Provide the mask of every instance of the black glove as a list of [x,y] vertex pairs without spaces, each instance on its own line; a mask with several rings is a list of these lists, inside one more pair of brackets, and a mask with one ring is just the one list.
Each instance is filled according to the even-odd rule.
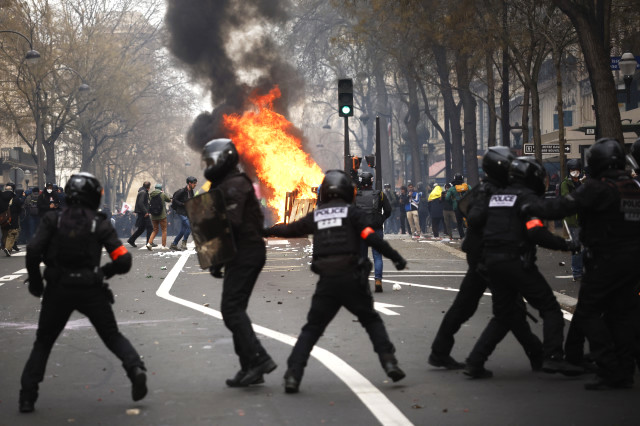
[[580,242],[575,240],[567,240],[566,243],[566,247],[567,251],[571,251],[571,253],[575,255],[579,253],[583,250],[582,249]]
[[104,279],[108,279],[115,275],[114,267],[112,262],[102,265],[101,269],[104,277]]
[[28,290],[33,296],[37,297],[41,297],[43,293],[44,289],[44,287],[43,283],[41,279],[37,280],[33,280],[29,278],[25,279],[25,284],[28,284]]
[[216,278],[223,278],[224,276],[223,269],[222,271],[223,265],[213,265],[215,266],[211,266],[209,270],[210,270],[211,275]]
[[406,268],[407,263],[405,259],[401,257],[400,257],[392,262],[394,263],[394,264],[397,270],[402,270]]

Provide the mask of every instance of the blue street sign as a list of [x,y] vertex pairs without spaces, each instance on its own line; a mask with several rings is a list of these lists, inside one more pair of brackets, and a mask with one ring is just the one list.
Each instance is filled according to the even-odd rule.
[[[612,56],[610,59],[610,64],[611,70],[619,70],[619,62],[621,58],[620,56]],[[640,56],[635,56],[636,60],[636,69],[640,69]]]

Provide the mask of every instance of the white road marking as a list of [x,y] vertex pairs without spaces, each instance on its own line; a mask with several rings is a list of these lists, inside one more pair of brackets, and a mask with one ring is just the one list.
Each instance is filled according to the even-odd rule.
[[400,314],[389,309],[387,308],[401,308],[405,306],[378,302],[374,302],[374,309],[386,315],[392,316],[396,315],[400,315]]
[[290,244],[288,240],[275,240],[269,239],[267,243],[267,245],[271,246],[272,245],[288,245]]
[[[311,355],[331,371],[350,388],[382,425],[411,425],[410,420],[381,392],[368,380],[347,363],[332,353],[315,345]],[[167,300],[195,310],[218,319],[222,319],[221,313],[215,310],[187,300],[179,298],[170,294],[170,290],[188,259],[190,253],[184,252],[157,290],[156,295]],[[255,332],[291,346],[295,345],[296,338],[252,323]]]
[[[419,284],[404,282],[400,281],[390,280],[383,278],[382,282],[386,282],[394,284],[397,283],[403,286],[411,286],[416,287],[433,289],[446,291],[459,292],[460,290],[455,288],[447,287],[443,287],[427,285]],[[573,316],[571,313],[565,310],[561,310],[563,314],[564,320],[571,321]],[[491,296],[491,292],[486,292],[482,294],[486,296]],[[554,292],[558,298],[559,293]],[[374,280],[371,277],[370,280]]]

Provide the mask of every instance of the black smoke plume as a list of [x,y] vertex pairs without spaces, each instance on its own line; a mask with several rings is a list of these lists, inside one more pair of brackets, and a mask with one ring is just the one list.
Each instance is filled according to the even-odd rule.
[[[194,150],[200,150],[206,142],[214,138],[227,136],[222,125],[222,114],[242,113],[247,106],[248,95],[256,93],[262,96],[278,84],[283,96],[274,104],[274,110],[287,117],[289,103],[296,98],[295,90],[301,88],[303,83],[297,73],[281,56],[274,41],[267,36],[257,40],[246,38],[245,34],[253,26],[263,24],[281,24],[287,21],[286,0],[167,0],[168,5],[165,20],[169,33],[169,48],[196,81],[210,88],[212,103],[216,106],[211,113],[202,113],[193,123],[187,135],[187,142]],[[248,86],[239,79],[241,72],[256,73],[260,76]],[[229,50],[236,52],[231,56]]]

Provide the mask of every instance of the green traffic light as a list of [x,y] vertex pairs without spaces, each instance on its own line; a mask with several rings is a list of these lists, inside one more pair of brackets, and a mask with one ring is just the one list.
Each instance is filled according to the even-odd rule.
[[343,116],[344,115],[348,115],[350,114],[351,110],[350,106],[346,105],[345,105],[341,108]]

